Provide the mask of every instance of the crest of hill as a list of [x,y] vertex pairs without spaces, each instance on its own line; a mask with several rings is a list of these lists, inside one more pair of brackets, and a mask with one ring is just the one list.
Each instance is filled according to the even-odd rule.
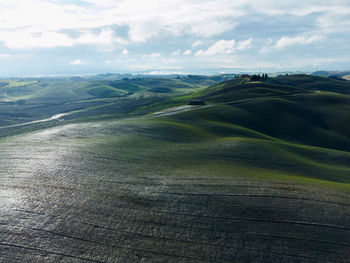
[[306,75],[291,75],[289,76],[280,76],[259,81],[250,81],[239,79],[235,79],[223,82],[196,93],[191,96],[191,99],[199,99],[212,102],[226,102],[262,97],[289,96],[304,93],[309,93],[319,91],[334,92],[344,94],[350,94],[350,83],[343,81],[322,77]]
[[350,74],[350,71],[326,71],[322,70],[320,71],[316,71],[312,73],[311,74],[311,75],[316,76],[330,77],[342,79],[347,79],[344,77]]
[[[293,75],[291,76],[282,76],[261,81],[244,81],[240,79],[235,79],[218,84],[190,95],[174,98],[173,101],[187,103],[192,100],[199,100],[207,102],[207,106],[195,108],[194,110],[181,112],[170,116],[172,120],[186,124],[197,129],[203,126],[200,136],[192,136],[198,139],[205,134],[209,134],[213,137],[229,136],[233,137],[246,136],[259,137],[263,136],[293,143],[346,151],[350,149],[349,124],[350,83],[327,78],[304,75]],[[183,138],[184,133],[180,132],[179,138]],[[164,134],[169,135],[170,127]],[[210,126],[211,122],[216,125]]]

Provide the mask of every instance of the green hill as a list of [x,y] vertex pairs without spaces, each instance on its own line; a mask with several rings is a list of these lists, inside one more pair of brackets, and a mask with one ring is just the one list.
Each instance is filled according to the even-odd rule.
[[[13,127],[19,135],[0,137],[0,232],[0,261],[9,262],[141,262],[213,262],[286,263],[347,262],[350,257],[350,197],[350,99],[348,82],[312,76],[297,75],[272,78],[259,82],[231,80],[206,88],[202,87],[180,86],[181,81],[158,80],[86,81],[80,91],[94,97],[75,101],[69,101],[50,107],[40,104],[42,108],[59,111],[82,107],[59,120]],[[14,116],[24,118],[35,110],[40,114],[39,105],[3,102],[1,106]],[[41,96],[48,98],[60,92],[47,88],[42,90]],[[171,93],[173,97],[154,96],[140,98],[148,93]],[[204,100],[207,104],[195,106],[187,104],[194,99]],[[122,95],[127,91],[139,93],[140,97]],[[30,99],[39,100],[38,92]],[[193,93],[182,92],[191,89]]]
[[301,93],[305,93],[306,91],[302,89],[290,86],[284,85],[279,85],[262,82],[259,81],[255,82],[247,82],[239,80],[232,80],[227,82],[222,83],[209,88],[195,94],[193,98],[196,98],[213,102],[226,102],[260,97],[279,96],[289,95]]
[[[82,121],[98,119],[117,118],[126,117],[127,114],[134,115],[138,115],[149,112],[152,108],[141,107],[150,104],[157,100],[167,97],[172,97],[186,94],[203,89],[207,85],[211,85],[221,80],[232,77],[228,75],[211,76],[198,76],[148,77],[136,77],[117,79],[111,80],[119,76],[110,75],[106,80],[104,76],[99,81],[97,76],[65,78],[19,78],[4,80],[0,83],[0,127],[29,123],[47,119],[58,114],[65,114],[65,118],[71,120],[73,119]],[[23,131],[16,126],[18,128],[0,129],[0,136],[4,136],[12,133],[13,131],[18,132]],[[30,125],[32,127],[45,127],[44,123]],[[56,125],[58,122],[54,122],[49,125]]]
[[[350,96],[346,95],[349,89],[350,85],[341,81],[319,77],[295,75],[273,78],[263,82],[248,82],[240,80],[231,80],[208,88],[184,97],[174,98],[171,102],[184,102],[193,99],[200,99],[210,103],[205,106],[199,106],[169,114],[158,114],[149,122],[153,136],[178,143],[198,143],[202,147],[210,140],[209,148],[200,148],[204,152],[211,152],[215,141],[223,148],[225,158],[246,167],[257,167],[276,170],[289,173],[295,173],[308,177],[334,181],[349,182],[349,175],[350,129],[348,123],[350,123]],[[234,146],[238,143],[242,151],[236,152]],[[218,151],[217,156],[223,156],[223,152]],[[321,153],[327,156],[322,158]],[[336,94],[335,90],[341,90]],[[320,93],[319,89],[325,90]]]
[[249,81],[238,79],[229,80],[218,84],[201,91],[192,94],[191,98],[207,100],[213,102],[227,102],[237,100],[261,97],[278,97],[288,95],[322,91],[333,92],[344,94],[350,94],[350,86],[348,82],[323,77],[319,77],[307,75],[291,75],[287,76],[281,76],[260,81]]

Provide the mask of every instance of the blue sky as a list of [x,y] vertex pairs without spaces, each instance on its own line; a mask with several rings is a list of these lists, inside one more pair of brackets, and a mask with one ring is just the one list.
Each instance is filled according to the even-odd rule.
[[350,70],[350,0],[307,0],[303,1],[282,0],[146,0],[2,0],[0,4],[0,58],[1,76],[12,76],[62,74],[87,74],[113,72],[158,74],[177,73],[217,73],[253,71],[261,66],[264,71],[298,70],[311,71],[315,69],[342,70]]

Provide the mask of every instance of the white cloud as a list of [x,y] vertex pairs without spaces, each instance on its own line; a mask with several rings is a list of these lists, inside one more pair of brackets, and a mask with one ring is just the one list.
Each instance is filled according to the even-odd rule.
[[[163,66],[157,67],[157,69],[162,70],[178,70],[183,68],[179,66],[172,66],[166,65],[168,66]],[[166,63],[164,60],[163,63]]]
[[272,38],[268,38],[266,42],[263,45],[259,51],[260,54],[268,53],[273,51],[274,49],[273,45],[272,47],[273,41],[273,39]]
[[112,64],[114,62],[110,60],[106,60],[105,63],[106,64]]
[[72,65],[84,65],[88,63],[79,59],[77,59],[75,60],[70,62],[69,64]]
[[123,49],[121,53],[124,55],[128,55],[129,53],[129,51],[127,49]]
[[92,4],[96,6],[100,6],[109,7],[114,4],[115,4],[115,0],[83,0],[84,2]]
[[148,56],[148,57],[152,58],[156,58],[161,56],[161,54],[159,53],[153,53]]
[[131,41],[138,42],[144,42],[148,39],[159,34],[160,28],[158,24],[150,22],[138,23],[133,22],[128,26],[130,26],[129,35]]
[[14,56],[10,54],[0,54],[0,58],[10,58]]
[[76,39],[73,40],[75,45],[76,44],[92,44],[107,45],[115,43],[125,43],[126,41],[120,38],[116,37],[114,31],[110,29],[106,28],[108,29],[103,28],[100,33],[96,34],[94,34],[90,32],[86,32]]
[[204,44],[204,42],[200,40],[196,41],[192,44],[193,49],[194,48],[195,48]]
[[[41,71],[44,60],[39,60],[48,52],[40,49],[47,48],[64,47],[65,52],[52,53],[52,70],[61,60],[70,62],[72,52],[77,52],[74,58],[85,58],[83,52],[89,51],[89,61],[102,64],[107,67],[104,60],[112,57],[102,53],[113,51],[123,62],[132,57],[145,58],[131,63],[145,64],[146,59],[151,68],[147,71],[160,70],[159,66],[165,58],[177,58],[178,62],[168,64],[180,65],[191,69],[208,67],[238,65],[247,60],[256,61],[261,60],[265,57],[277,65],[279,61],[286,61],[293,47],[293,56],[305,56],[305,50],[297,47],[303,45],[309,45],[311,51],[306,53],[311,57],[343,57],[349,53],[350,13],[350,0],[310,0],[306,1],[246,0],[150,0],[144,1],[134,0],[3,0],[0,3],[0,47],[4,56],[0,55],[1,61],[6,62],[6,53],[12,54],[14,58],[28,52],[34,54],[33,64]],[[132,69],[132,64],[118,63],[122,69]],[[122,56],[124,48],[132,52],[132,56]],[[184,57],[187,49],[196,55]],[[244,58],[239,56],[239,51],[246,50]],[[234,42],[233,38],[240,36],[241,41]],[[90,45],[85,48],[76,48],[77,45]],[[252,51],[253,46],[261,52],[257,53]],[[19,49],[32,49],[37,48],[34,52]],[[298,32],[293,35],[280,32]],[[111,60],[117,64],[118,57]],[[280,52],[267,54],[263,52],[275,52]],[[143,56],[133,54],[148,54]],[[323,40],[329,40],[319,44]]]
[[192,54],[192,51],[191,50],[187,50],[183,52],[184,55],[188,55]]
[[[272,16],[280,15],[303,16],[314,14],[318,14],[317,24],[321,29],[346,30],[350,31],[349,21],[350,9],[348,0],[327,1],[323,0],[298,1],[254,0],[239,0],[235,1],[223,0],[219,1],[209,0],[173,0],[169,1],[155,0],[142,1],[136,0],[86,0],[82,1],[14,0],[2,0],[0,4],[0,14],[1,20],[0,31],[3,36],[13,33],[18,36],[22,30],[29,33],[15,41],[7,40],[4,36],[0,38],[9,47],[42,47],[69,46],[82,43],[105,44],[118,44],[122,40],[113,35],[112,30],[105,29],[103,33],[97,34],[87,33],[76,41],[68,36],[61,33],[64,29],[88,31],[92,29],[107,28],[113,25],[125,26],[129,28],[128,34],[131,41],[138,42],[143,42],[162,33],[175,35],[188,34],[203,37],[212,37],[230,31],[243,21],[242,17],[265,15]],[[41,38],[31,36],[31,34],[42,34]],[[200,41],[196,41],[192,47],[200,46]],[[53,34],[56,34],[55,38],[62,39],[53,41]],[[75,4],[65,4],[61,2],[71,2]],[[47,39],[49,44],[43,44]],[[270,5],[274,8],[265,8]]]
[[[12,32],[19,33],[21,28],[27,32],[38,34],[62,34],[61,30],[83,30],[88,31],[92,29],[109,27],[113,25],[128,26],[129,30],[128,35],[133,42],[144,42],[162,32],[174,35],[190,33],[205,37],[217,35],[233,28],[238,23],[232,20],[233,15],[239,16],[241,11],[236,10],[237,5],[225,0],[218,2],[208,0],[204,1],[190,0],[173,0],[169,1],[153,0],[144,1],[134,0],[90,0],[82,1],[92,5],[81,3],[65,4],[60,1],[36,0],[3,0],[0,4],[0,15],[1,19],[0,32],[9,34]],[[107,30],[98,36],[92,36],[88,33],[82,36],[79,41],[71,43],[66,39],[64,45],[60,41],[59,45],[63,46],[85,43],[113,42],[112,32]],[[28,34],[18,40],[16,44],[7,45],[18,47],[52,47],[57,45],[52,44],[48,45],[40,44],[44,41],[36,40]],[[62,38],[70,38],[66,35],[57,36]],[[31,41],[31,46],[25,43]],[[1,38],[4,42],[6,38]]]
[[252,38],[249,38],[249,39],[241,41],[240,40],[237,44],[237,50],[242,51],[242,50],[246,50],[252,48]]
[[144,58],[157,58],[161,57],[161,54],[159,53],[153,53],[149,54],[145,54],[141,56]]
[[173,52],[172,55],[175,56],[179,55],[181,52],[180,50],[177,50]]
[[220,21],[214,20],[212,21],[207,21],[192,25],[192,30],[191,30],[193,34],[204,37],[210,37],[221,34],[232,29],[238,25],[239,24],[228,20],[229,21]]
[[[3,0],[0,5],[0,16],[2,19],[1,29],[12,29],[26,27],[31,29],[35,28],[40,30],[57,31],[64,28],[91,28],[92,26],[91,22],[98,22],[96,15],[94,15],[88,9],[74,5],[60,4],[46,1],[34,0],[28,0],[24,1],[18,0]],[[97,23],[96,25],[100,26],[102,23]]]
[[278,40],[276,41],[275,46],[277,48],[284,48],[289,46],[298,45],[304,45],[309,44],[320,41],[324,39],[324,37],[320,35],[314,35],[312,36],[305,36],[287,37],[282,37]]
[[52,32],[47,31],[39,33],[34,33],[23,30],[20,30],[12,32],[0,32],[0,39],[7,47],[12,48],[35,48],[33,47],[47,48],[59,46],[64,46],[68,47],[73,45],[74,41],[66,35],[60,33]]
[[184,74],[183,72],[179,72],[167,71],[152,71],[145,74],[152,75],[173,75],[175,74],[180,75]]
[[83,32],[78,38],[73,38],[65,34],[51,31],[45,31],[39,32],[27,30],[19,29],[21,30],[7,31],[0,31],[0,39],[7,47],[12,48],[18,49],[29,48],[51,48],[59,46],[64,47],[70,47],[74,45],[80,44],[95,45],[112,45],[116,43],[125,43],[122,39],[115,36],[113,31],[109,29],[102,29],[100,33],[94,34],[90,32]]
[[263,46],[259,51],[260,54],[268,53],[272,51],[272,48],[268,46]]
[[236,42],[233,38],[233,40],[221,40],[217,41],[214,45],[210,46],[207,50],[200,50],[195,53],[196,56],[209,56],[221,54],[233,54],[235,50],[235,46]]

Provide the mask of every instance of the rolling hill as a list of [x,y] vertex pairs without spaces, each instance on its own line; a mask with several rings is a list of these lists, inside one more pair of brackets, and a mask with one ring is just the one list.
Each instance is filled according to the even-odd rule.
[[350,73],[349,71],[317,71],[315,72],[314,72],[310,75],[319,76],[327,77],[347,79],[347,77]]
[[[0,261],[11,262],[167,262],[347,262],[350,257],[350,214],[348,210],[350,203],[350,131],[348,126],[350,107],[349,82],[313,76],[297,75],[272,78],[257,83],[233,79],[206,88],[198,87],[190,93],[177,93],[176,86],[167,86],[174,96],[143,98],[128,97],[84,99],[91,103],[53,122],[11,128],[20,134],[0,137],[0,198],[2,202],[0,209]],[[95,81],[84,87],[84,92],[113,96],[106,81]],[[127,91],[145,90],[140,79],[131,90],[120,86],[111,88]],[[205,105],[192,106],[187,104],[193,99],[205,101]],[[13,112],[18,104],[6,104],[9,112]],[[156,89],[158,80],[148,80]],[[62,109],[73,104],[61,103]]]
[[[88,117],[92,119],[101,118],[112,118],[123,117],[127,113],[162,98],[176,96],[183,94],[187,94],[231,77],[230,75],[207,76],[197,76],[193,75],[183,76],[155,77],[145,76],[111,75],[59,78],[29,78],[23,79],[17,78],[0,81],[0,127],[7,127],[17,125],[15,131],[19,132],[18,125],[21,124],[32,123],[32,126],[36,126],[43,127],[44,123],[33,122],[47,119],[59,114],[64,114],[67,119],[74,119]],[[0,136],[11,134],[13,129],[2,128],[0,131]]]

